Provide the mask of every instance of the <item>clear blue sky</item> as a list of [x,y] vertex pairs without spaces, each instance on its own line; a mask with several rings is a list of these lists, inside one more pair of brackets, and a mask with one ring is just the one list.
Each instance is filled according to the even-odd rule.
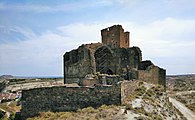
[[50,76],[54,75],[59,76],[63,76],[62,57],[65,52],[77,47],[82,44],[97,42],[101,42],[100,30],[115,24],[121,24],[126,31],[130,31],[131,35],[130,46],[138,46],[141,48],[143,55],[143,60],[152,60],[154,64],[167,69],[167,74],[184,74],[195,73],[195,0],[46,0],[0,0],[0,75],[7,74],[26,76]]

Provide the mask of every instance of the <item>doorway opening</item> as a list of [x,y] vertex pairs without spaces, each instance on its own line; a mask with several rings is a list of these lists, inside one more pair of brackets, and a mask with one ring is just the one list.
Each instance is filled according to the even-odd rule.
[[113,74],[112,70],[108,69],[106,73],[106,74],[110,75],[114,75]]

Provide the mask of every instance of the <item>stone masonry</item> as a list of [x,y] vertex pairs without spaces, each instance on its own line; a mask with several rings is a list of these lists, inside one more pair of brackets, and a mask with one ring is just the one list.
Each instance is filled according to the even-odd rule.
[[53,87],[39,88],[27,90],[23,90],[22,93],[22,99],[21,97],[22,104],[21,115],[22,119],[25,119],[39,114],[39,112],[45,112],[49,111],[56,112],[71,111],[75,111],[82,108],[88,107],[90,106],[95,108],[100,106],[104,104],[107,105],[116,104],[114,105],[121,104],[121,91],[120,93],[121,87],[119,83],[118,85],[106,86],[85,87],[75,87],[57,86]]
[[75,49],[65,53],[63,57],[64,61],[64,84],[75,83],[82,85],[77,87],[57,86],[53,87],[39,88],[27,90],[23,90],[22,93],[21,103],[22,103],[21,115],[22,119],[25,119],[39,114],[39,112],[54,111],[52,112],[75,111],[78,109],[87,107],[91,106],[94,107],[98,107],[104,104],[108,105],[115,104],[120,104],[124,103],[126,99],[125,97],[133,91],[134,91],[135,87],[132,83],[136,82],[139,80],[155,84],[166,85],[165,79],[166,75],[166,70],[154,65],[150,60],[142,61],[142,53],[139,47],[129,47],[129,32],[125,32],[121,25],[115,25],[108,28],[101,30],[102,39],[102,43],[94,43],[82,45]]
[[116,25],[109,27],[102,30],[101,29],[102,43],[110,47],[115,48],[129,48],[129,34],[128,30],[127,32],[124,32],[124,30],[121,25]]
[[142,53],[139,47],[129,47],[129,32],[125,32],[121,25],[115,25],[101,30],[102,43],[94,43],[82,45],[77,49],[71,51],[64,54],[64,83],[76,83],[80,84],[85,78],[86,75],[91,74],[95,75],[97,73],[111,75],[118,75],[122,78],[126,80],[139,79],[150,82],[150,83],[159,84],[166,86],[165,81],[166,71],[159,67],[154,65],[150,60],[142,61]]

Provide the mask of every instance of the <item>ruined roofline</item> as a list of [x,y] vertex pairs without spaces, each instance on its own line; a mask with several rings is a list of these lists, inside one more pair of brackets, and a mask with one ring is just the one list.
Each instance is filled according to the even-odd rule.
[[[130,48],[134,48],[142,50],[137,46],[131,46],[133,47],[128,47]],[[128,48],[127,48],[127,49],[128,49]]]
[[130,44],[130,32],[126,31],[125,33],[124,30],[122,26],[123,25],[114,25],[110,27],[108,27],[106,28],[101,30],[101,33],[102,43],[108,45],[113,48],[129,48]]
[[124,31],[123,27],[121,26],[123,25],[118,25],[120,24],[116,25],[113,25],[113,26],[102,29],[101,32],[107,31],[107,32],[111,30],[113,30],[117,28],[122,30],[123,31],[125,32],[123,33],[131,33],[128,31]]
[[160,67],[154,64],[153,64],[149,66],[144,70],[138,69],[140,71],[150,71],[152,68],[157,67],[159,69],[167,71],[166,70],[166,69]]
[[[117,28],[118,29],[120,29],[124,31],[124,28],[123,30],[122,25],[118,25],[120,24],[116,25],[113,25],[113,26],[102,29],[101,31],[108,31],[113,30]],[[128,31],[127,30],[127,32],[128,32]]]
[[[88,47],[95,45],[99,46],[95,48],[97,49],[104,46],[109,48],[110,49],[118,49],[116,48],[111,48],[107,45],[101,44],[103,43],[97,42],[99,43],[95,43],[83,44],[76,48],[69,51],[66,51],[64,54],[69,52],[77,50],[82,47],[84,47],[88,49],[92,49]],[[119,48],[122,49],[137,49],[142,52],[140,48],[137,46],[131,46],[133,47],[125,48]]]
[[90,49],[91,49],[90,46],[99,46],[104,45],[102,43],[98,42],[96,43],[92,43],[82,44],[76,48],[73,49],[69,51],[66,51],[64,54],[67,52],[71,52],[72,51],[77,50],[82,47],[84,47]]
[[[97,49],[103,46],[110,47],[107,45],[103,45],[102,43],[98,42],[96,43],[92,43],[82,44],[78,47],[69,51],[66,51],[69,52],[79,49],[81,47],[89,48],[90,46],[94,46],[94,45],[99,47],[95,48]],[[125,48],[123,49],[133,49],[131,48],[139,49],[141,52],[141,49],[137,46],[131,46],[133,47]],[[66,53],[66,52],[65,52],[65,53]]]
[[155,64],[150,60],[144,60],[140,62],[151,62],[151,65],[147,67],[158,67],[159,69],[166,70],[166,69],[160,67]]

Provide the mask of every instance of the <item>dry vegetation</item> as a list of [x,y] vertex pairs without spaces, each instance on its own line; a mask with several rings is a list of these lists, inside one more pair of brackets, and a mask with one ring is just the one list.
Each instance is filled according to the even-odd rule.
[[76,112],[55,112],[57,113],[51,112],[43,112],[37,117],[27,119],[29,120],[121,120],[125,119],[123,117],[118,115],[119,110],[120,112],[120,107],[112,105],[110,106],[102,105],[102,106],[96,109],[92,108],[93,107],[89,107],[82,109],[81,109]]
[[184,104],[191,110],[194,112],[195,112],[195,92],[192,92],[194,93],[179,95],[172,95],[173,97]]
[[177,76],[168,76],[166,81],[167,83],[167,90],[170,91],[174,91],[172,92],[177,91],[175,92],[182,91],[186,91],[195,90],[195,75],[181,75]]
[[2,115],[0,118],[0,120],[17,120],[15,117],[15,113],[20,111],[21,107],[22,106],[17,106],[17,101],[12,101],[8,104],[9,103],[0,103],[0,108],[10,113],[9,119],[7,115],[7,114]]
[[[130,95],[126,98],[128,99],[126,104],[124,105],[126,106],[128,110],[134,111],[134,113],[139,114],[139,117],[135,118],[141,120],[155,120],[174,119],[180,119],[185,120],[179,111],[176,110],[170,102],[169,102],[163,87],[159,85],[154,85],[141,82],[140,83],[139,81],[138,86],[132,94],[128,94]],[[140,101],[141,101],[137,107],[133,106],[133,104],[137,104],[135,101],[134,103],[132,102],[136,100],[141,99]]]
[[188,108],[194,112],[195,112],[195,75],[184,75],[182,76],[171,76],[167,77],[167,92],[170,94],[168,95],[176,99],[186,105]]
[[0,108],[1,108],[11,113],[19,112],[21,108],[21,106],[17,106],[17,102],[16,101],[12,101],[12,102],[9,103],[11,104],[5,103],[0,103]]
[[[33,118],[29,118],[28,120],[59,120],[63,119],[68,120],[118,120],[131,119],[134,115],[133,119],[144,120],[159,120],[170,119],[185,120],[180,113],[173,106],[170,102],[169,102],[163,87],[159,85],[156,85],[148,84],[144,82],[137,82],[136,84],[137,88],[132,93],[127,96],[127,100],[124,106],[113,106],[115,105],[108,106],[104,105],[96,109],[90,107],[78,110],[77,112],[55,112],[57,113],[51,112],[43,112],[41,113],[37,116]],[[138,106],[133,105],[137,99],[141,99],[141,100]]]
[[[68,120],[123,120],[128,118],[128,116],[132,116],[132,114],[137,115],[134,119],[145,120],[151,120],[176,119],[180,120],[178,119],[186,120],[182,116],[179,111],[176,110],[173,106],[168,100],[165,92],[163,87],[159,85],[155,85],[149,84],[141,81],[136,83],[136,89],[127,96],[127,103],[122,106],[115,106],[113,105],[109,106],[103,105],[100,107],[95,109],[95,108],[90,107],[78,110],[77,112],[43,112],[41,113],[37,116],[33,118],[29,118],[28,120],[63,120],[61,119]],[[172,78],[170,77],[168,82],[168,87],[167,89],[169,93],[173,93],[175,98],[183,103],[192,110],[195,111],[195,93],[191,94],[189,94],[175,95],[175,93],[186,91],[188,91],[195,90],[195,77],[193,78],[186,77],[178,78]],[[8,111],[12,113],[20,110],[20,106],[16,106],[16,101],[12,102],[8,106],[7,103],[0,104],[0,107],[7,111]],[[133,107],[133,102],[138,99],[141,99],[140,106],[142,107]],[[124,111],[121,111],[125,108],[127,111],[131,111],[129,115],[129,113],[124,113]]]

